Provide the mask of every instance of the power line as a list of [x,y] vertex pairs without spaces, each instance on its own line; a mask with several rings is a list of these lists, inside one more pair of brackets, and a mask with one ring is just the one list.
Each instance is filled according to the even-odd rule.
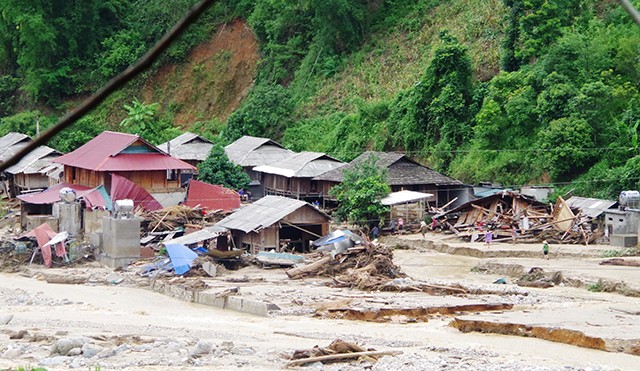
[[88,98],[83,101],[80,105],[64,116],[53,126],[45,131],[37,138],[19,151],[5,162],[0,164],[0,171],[4,170],[13,165],[36,148],[44,144],[54,136],[84,116],[106,99],[107,97],[130,81],[141,72],[149,67],[168,46],[212,4],[215,0],[201,0],[198,4],[194,5],[188,13],[175,25],[143,56],[133,65],[129,67],[112,79],[100,89]]

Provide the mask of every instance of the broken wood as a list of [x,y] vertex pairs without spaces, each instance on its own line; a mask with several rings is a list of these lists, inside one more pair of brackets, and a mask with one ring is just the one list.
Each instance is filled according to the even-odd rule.
[[312,263],[303,266],[290,269],[286,270],[285,272],[290,279],[298,279],[303,277],[306,275],[318,272],[322,266],[328,263],[333,260],[332,256],[326,256]]
[[286,367],[296,366],[308,363],[330,361],[346,359],[359,358],[365,356],[379,356],[388,355],[395,356],[403,353],[400,351],[366,351],[364,352],[344,353],[329,355],[293,360],[288,363]]

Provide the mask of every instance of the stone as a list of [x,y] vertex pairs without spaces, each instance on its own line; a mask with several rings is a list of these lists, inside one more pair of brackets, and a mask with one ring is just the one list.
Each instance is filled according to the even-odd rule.
[[14,315],[12,314],[0,314],[0,324],[3,325],[7,325],[13,319]]
[[9,339],[13,340],[17,340],[22,339],[26,336],[28,335],[28,331],[24,330],[21,330],[17,332],[13,332],[9,335]]
[[110,273],[105,278],[107,283],[112,284],[119,284],[123,282],[124,280],[124,278],[114,273]]
[[57,341],[53,346],[51,354],[59,354],[64,356],[67,355],[70,350],[74,348],[83,348],[84,344],[89,343],[92,339],[85,337],[72,337],[70,338],[64,338]]
[[115,349],[104,349],[104,350],[100,352],[97,356],[97,358],[108,358],[116,355],[116,353]]
[[140,252],[141,258],[151,258],[155,257],[156,253],[151,247],[145,246],[143,247],[141,247]]
[[202,355],[209,354],[212,352],[214,345],[212,342],[205,340],[199,340],[192,351],[190,355],[193,357],[198,357]]
[[79,346],[78,348],[74,348],[68,351],[67,356],[78,356],[82,354],[82,350]]
[[216,265],[210,262],[206,261],[202,263],[202,269],[211,277],[216,277],[217,273],[217,269]]
[[12,347],[3,352],[0,358],[7,359],[14,359],[19,357],[23,354],[23,350],[21,348],[13,347]]
[[83,357],[87,358],[91,358],[95,356],[102,351],[103,351],[104,348],[98,345],[93,344],[89,343],[85,343],[82,347],[82,353]]
[[231,353],[235,355],[242,355],[246,356],[250,355],[254,355],[256,352],[253,348],[249,347],[236,347],[231,350]]
[[40,359],[39,365],[42,366],[56,366],[64,364],[69,358],[65,356],[57,356],[53,357],[45,358],[41,360]]
[[219,349],[221,350],[229,352],[233,349],[235,345],[234,344],[232,341],[224,341],[220,344]]
[[69,332],[65,330],[60,330],[56,331],[55,335],[58,336],[65,336],[69,334]]

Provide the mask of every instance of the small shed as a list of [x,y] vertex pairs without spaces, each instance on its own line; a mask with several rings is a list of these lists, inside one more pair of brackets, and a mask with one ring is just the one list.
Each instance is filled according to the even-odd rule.
[[304,201],[277,196],[266,196],[261,199],[238,210],[217,223],[216,226],[227,228],[231,231],[235,246],[246,249],[254,254],[260,251],[273,249],[279,252],[285,250],[308,251],[311,242],[325,235],[329,230],[330,217],[325,213]]
[[407,223],[418,223],[423,220],[426,208],[425,201],[433,197],[433,194],[404,190],[403,191],[393,192],[381,200],[382,205],[391,206],[390,215],[390,219],[396,219],[401,216]]

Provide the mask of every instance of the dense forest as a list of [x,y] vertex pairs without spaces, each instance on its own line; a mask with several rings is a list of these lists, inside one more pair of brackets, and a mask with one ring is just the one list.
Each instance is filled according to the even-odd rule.
[[[295,2],[268,0],[221,0],[216,3],[145,73],[49,143],[62,151],[73,150],[106,128],[137,133],[154,143],[164,142],[183,130],[191,130],[223,144],[245,135],[272,137],[292,149],[322,151],[348,161],[368,149],[404,152],[435,169],[469,183],[492,181],[508,186],[553,185],[562,193],[571,190],[578,195],[611,198],[624,189],[638,189],[640,178],[639,126],[640,122],[640,29],[615,0],[304,0]],[[194,4],[195,0],[162,1],[158,0],[0,0],[0,136],[11,130],[35,134],[36,122],[44,129],[81,100],[139,58]],[[216,50],[213,64],[198,63],[192,51],[217,38],[232,22],[241,22],[257,43],[258,59],[251,59],[234,49]],[[179,100],[175,90],[216,74],[216,84],[196,89],[217,91],[213,106],[227,104],[228,110],[207,108],[206,98],[190,92],[193,101]],[[163,71],[188,70],[192,80],[176,79],[160,87],[149,88],[149,81]],[[252,73],[247,88],[238,87],[228,63],[233,59]],[[244,91],[241,95],[229,96],[232,90]]]

